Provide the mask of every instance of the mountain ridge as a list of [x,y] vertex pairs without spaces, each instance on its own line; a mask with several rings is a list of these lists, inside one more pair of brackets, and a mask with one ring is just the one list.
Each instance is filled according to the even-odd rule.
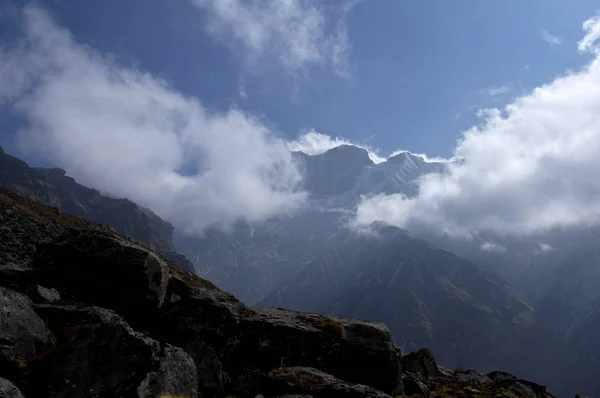
[[149,210],[127,199],[120,199],[102,195],[99,191],[83,186],[67,175],[65,170],[58,168],[44,168],[32,167],[22,160],[8,154],[0,147],[0,185],[5,187],[19,194],[45,204],[55,207],[61,211],[85,218],[90,221],[111,226],[118,232],[131,237],[150,246],[173,260],[186,270],[193,270],[193,264],[182,255],[176,252],[173,241],[174,227]]

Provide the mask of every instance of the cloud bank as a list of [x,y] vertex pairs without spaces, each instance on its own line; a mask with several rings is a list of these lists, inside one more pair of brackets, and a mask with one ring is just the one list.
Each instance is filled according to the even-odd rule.
[[167,82],[140,70],[120,65],[108,56],[75,42],[68,31],[57,26],[45,11],[29,5],[23,12],[22,37],[16,43],[0,46],[0,103],[7,104],[26,117],[29,127],[18,134],[23,149],[43,156],[64,168],[81,183],[134,201],[152,209],[184,230],[197,233],[213,223],[228,225],[241,218],[252,221],[291,211],[302,205],[305,195],[295,189],[302,178],[284,142],[254,117],[236,109],[220,113],[208,112],[197,99],[185,96],[171,88]]
[[582,70],[562,76],[522,97],[503,108],[486,110],[483,123],[465,132],[455,151],[456,156],[466,160],[460,164],[451,164],[449,175],[429,175],[422,179],[419,196],[410,199],[401,195],[379,196],[364,199],[358,207],[356,222],[360,225],[366,225],[375,220],[384,220],[399,226],[424,225],[453,234],[467,234],[471,231],[489,231],[501,234],[531,234],[559,227],[596,224],[600,222],[600,125],[600,18],[593,18],[582,24],[586,35],[579,43],[579,50],[594,54],[594,59]]
[[331,20],[325,11],[313,1],[297,0],[190,0],[192,4],[205,14],[206,29],[212,35],[221,40],[237,54],[241,53],[248,62],[255,64],[258,59],[272,58],[287,72],[295,74],[310,66],[317,65],[329,67],[338,76],[346,78],[350,76],[348,58],[351,51],[344,15],[352,9],[356,2],[345,3],[338,20]]

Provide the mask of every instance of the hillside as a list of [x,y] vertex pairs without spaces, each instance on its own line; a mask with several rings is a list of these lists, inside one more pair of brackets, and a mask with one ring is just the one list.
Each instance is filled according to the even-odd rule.
[[275,397],[292,394],[317,397],[390,397],[394,395],[433,397],[459,396],[502,397],[551,397],[542,386],[499,371],[485,375],[472,371],[450,370],[439,367],[426,349],[403,356],[385,325],[272,308],[250,308],[208,282],[179,269],[172,263],[144,246],[109,229],[60,212],[0,188],[0,213],[4,246],[0,246],[0,298],[0,395],[19,397],[154,397],[169,394],[185,397],[254,397],[258,394]]
[[65,170],[54,168],[41,168],[31,167],[25,162],[4,152],[0,146],[0,185],[18,194],[58,209],[62,212],[72,214],[92,222],[106,225],[113,228],[119,233],[144,243],[173,260],[181,267],[191,271],[194,267],[184,256],[176,252],[173,243],[173,226],[150,211],[126,199],[117,199],[106,196],[97,191],[79,184],[72,178],[67,176]]

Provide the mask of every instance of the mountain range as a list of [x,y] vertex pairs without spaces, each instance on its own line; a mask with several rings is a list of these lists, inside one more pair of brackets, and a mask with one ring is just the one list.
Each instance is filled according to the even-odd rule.
[[261,223],[238,222],[230,231],[213,226],[201,236],[185,235],[147,209],[125,199],[112,198],[78,184],[61,169],[34,168],[0,150],[0,184],[21,195],[94,222],[105,224],[163,254],[181,267],[211,281],[223,290],[234,294],[247,304],[257,304],[385,323],[406,352],[426,345],[444,366],[470,367],[490,371],[502,368],[548,385],[561,395],[583,390],[591,394],[600,393],[600,292],[596,287],[600,278],[597,245],[600,234],[597,229],[577,228],[517,239],[490,235],[477,235],[471,240],[455,239],[430,229],[404,230],[378,221],[365,233],[348,228],[362,195],[401,193],[407,196],[418,195],[420,177],[432,173],[445,173],[448,161],[430,161],[409,152],[401,152],[380,163],[374,163],[365,149],[344,145],[317,155],[293,154],[304,176],[303,188],[309,193],[307,205],[296,213],[272,218]]

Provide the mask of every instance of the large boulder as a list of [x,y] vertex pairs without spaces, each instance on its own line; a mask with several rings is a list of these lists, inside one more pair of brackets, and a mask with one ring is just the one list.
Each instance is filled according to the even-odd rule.
[[100,231],[70,229],[52,242],[39,245],[32,264],[34,268],[48,280],[50,285],[57,288],[64,299],[89,303],[111,309],[126,317],[127,321],[136,326],[142,327],[156,319],[158,309],[168,302],[176,298],[177,289],[195,284],[215,289],[212,284],[179,269],[159,255],[145,247],[119,235]]
[[156,397],[163,393],[195,398],[197,391],[197,372],[193,361],[182,349],[158,342],[132,330],[122,318],[112,311],[96,307],[62,306],[44,304],[35,306],[36,311],[45,319],[53,337],[55,348],[28,362],[23,374],[20,387],[26,396],[52,397],[56,396],[73,397]]
[[426,378],[437,377],[440,373],[438,366],[430,350],[426,349],[421,349],[415,352],[412,352],[402,356],[401,360],[403,371],[412,373]]
[[284,394],[293,394],[306,395],[323,398],[391,398],[391,396],[375,389],[364,385],[345,382],[333,376],[313,368],[299,367],[291,367],[287,368],[280,368],[269,372],[267,379],[263,384],[263,395],[270,397],[280,396]]
[[299,366],[316,368],[348,382],[364,384],[393,395],[401,391],[400,351],[384,325],[273,308],[248,308],[231,295],[218,291],[203,289],[194,289],[193,294],[165,307],[159,325],[164,326],[159,333],[167,341],[176,345],[182,345],[193,337],[200,339],[213,347],[234,384],[237,376],[246,377],[249,369],[264,373],[283,366]]
[[138,313],[146,316],[165,303],[170,272],[167,264],[154,253],[119,236],[78,230],[69,230],[69,232],[51,243],[39,245],[33,263],[34,267],[52,279],[56,286],[60,286],[78,300],[113,309],[120,313]]
[[0,286],[0,376],[7,376],[4,371],[16,367],[21,367],[25,362],[29,360],[44,349],[48,340],[48,334],[44,323],[31,307],[32,303],[28,298],[21,294]]

